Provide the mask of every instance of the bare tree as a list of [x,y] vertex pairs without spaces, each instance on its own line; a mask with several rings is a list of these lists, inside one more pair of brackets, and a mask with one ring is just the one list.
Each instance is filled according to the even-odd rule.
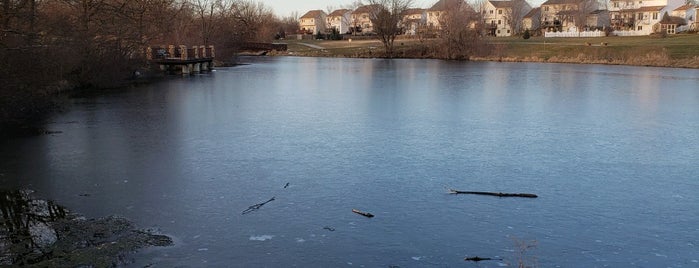
[[441,27],[440,32],[440,41],[437,47],[438,53],[440,57],[448,59],[468,59],[470,56],[481,53],[486,46],[481,33],[483,26],[481,13],[477,11],[464,1],[452,1],[448,3],[447,12],[440,17],[439,22]]
[[510,8],[506,10],[505,20],[513,31],[513,34],[517,34],[522,32],[522,25],[523,17],[531,10],[531,6],[524,0],[510,0]]
[[571,9],[560,11],[559,13],[562,21],[567,23],[572,24],[580,30],[584,28],[587,23],[587,19],[591,13],[599,8],[599,3],[595,0],[579,0],[575,2],[575,4],[571,5]]
[[394,50],[394,41],[397,35],[403,31],[400,26],[403,19],[403,14],[412,6],[412,0],[369,0],[370,3],[373,8],[370,14],[370,18],[372,22],[374,31],[379,39],[383,44],[388,57],[392,57]]

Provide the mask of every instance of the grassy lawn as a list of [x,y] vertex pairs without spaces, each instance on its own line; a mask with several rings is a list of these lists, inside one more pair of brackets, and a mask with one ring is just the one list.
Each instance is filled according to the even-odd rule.
[[[494,47],[492,55],[481,58],[487,60],[500,60],[560,62],[600,63],[699,68],[699,34],[678,34],[665,37],[655,36],[568,38],[554,38],[534,37],[525,40],[520,37],[508,37],[488,38],[488,42]],[[289,54],[309,56],[344,57],[379,57],[383,55],[383,46],[379,40],[341,40],[337,41],[323,40],[283,40],[288,44]],[[421,46],[431,46],[437,40],[425,40],[421,43],[418,39],[399,39],[395,41],[396,50],[407,50]]]
[[[640,54],[651,53],[665,50],[668,55],[674,59],[691,58],[699,56],[699,34],[683,34],[681,35],[671,35],[665,38],[653,36],[611,37],[579,38],[552,38],[536,37],[526,40],[518,37],[498,38],[492,38],[491,43],[502,45],[506,51],[505,54],[510,56],[519,55],[534,55],[542,57],[548,57],[574,51],[579,51],[579,53],[588,53],[598,51],[602,49],[611,51],[617,54],[621,53],[628,54]],[[602,46],[601,43],[606,43],[606,46]],[[592,44],[587,47],[587,43]]]

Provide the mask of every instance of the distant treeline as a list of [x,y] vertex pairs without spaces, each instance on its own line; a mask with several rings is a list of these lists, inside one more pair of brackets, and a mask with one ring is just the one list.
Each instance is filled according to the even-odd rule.
[[271,40],[280,33],[297,31],[298,24],[295,18],[276,18],[271,9],[258,2],[247,0],[218,1],[213,0],[0,0],[0,128],[9,124],[21,124],[38,119],[52,109],[56,93],[77,88],[90,90],[123,86],[138,71],[142,74],[147,65],[143,54],[148,45],[216,45],[217,58],[224,60],[233,55],[237,44],[244,42],[263,42]]

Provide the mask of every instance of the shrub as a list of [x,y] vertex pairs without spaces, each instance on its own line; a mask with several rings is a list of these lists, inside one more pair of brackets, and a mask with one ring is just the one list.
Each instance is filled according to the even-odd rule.
[[532,36],[531,35],[529,31],[529,29],[526,29],[523,35],[523,39],[528,39]]

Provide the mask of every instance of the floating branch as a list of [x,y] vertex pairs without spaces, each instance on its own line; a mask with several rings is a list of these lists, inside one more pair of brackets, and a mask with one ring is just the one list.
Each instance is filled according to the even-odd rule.
[[264,202],[260,203],[250,206],[245,210],[242,213],[242,215],[252,212],[259,209],[264,205],[270,202],[275,200],[275,197],[272,197],[272,198]]
[[286,188],[290,186],[290,184],[288,181],[283,188]]
[[326,226],[322,228],[326,230],[333,232],[334,230],[335,232],[335,228],[329,226]]
[[523,193],[511,193],[493,192],[489,192],[467,191],[462,191],[451,189],[449,189],[450,193],[455,194],[469,194],[482,195],[486,195],[502,197],[518,197],[531,198],[535,198],[539,197],[535,194]]
[[352,212],[359,214],[366,217],[370,218],[374,217],[374,215],[370,213],[361,211],[356,209],[352,209]]
[[471,261],[475,262],[491,260],[502,260],[504,259],[487,258],[483,258],[476,256],[474,257],[468,257],[463,260],[467,261]]

